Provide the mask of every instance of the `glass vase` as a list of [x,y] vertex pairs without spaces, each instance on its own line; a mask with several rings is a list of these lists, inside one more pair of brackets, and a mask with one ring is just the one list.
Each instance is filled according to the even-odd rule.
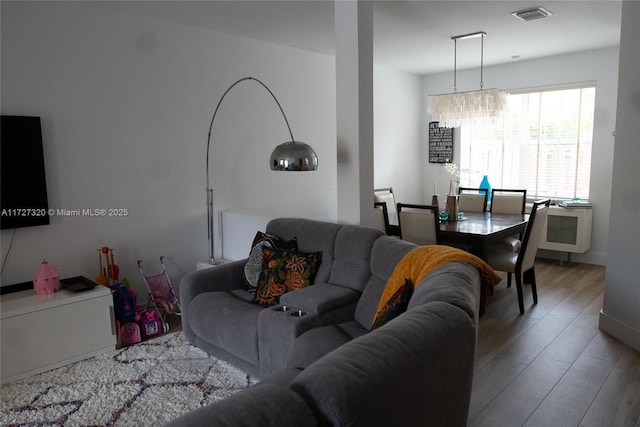
[[490,182],[489,184],[488,176],[484,175],[480,184],[478,188],[487,190],[487,200],[491,200],[491,191],[492,193]]

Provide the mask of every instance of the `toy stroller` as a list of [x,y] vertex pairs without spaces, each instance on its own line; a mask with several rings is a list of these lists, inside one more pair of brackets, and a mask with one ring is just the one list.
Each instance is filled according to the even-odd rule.
[[165,256],[160,256],[160,262],[162,269],[162,273],[153,276],[149,276],[145,274],[142,268],[142,261],[138,260],[137,264],[147,287],[149,294],[149,306],[152,306],[162,319],[164,332],[167,332],[169,328],[167,321],[167,317],[172,314],[181,315],[179,301],[172,286],[163,261]]

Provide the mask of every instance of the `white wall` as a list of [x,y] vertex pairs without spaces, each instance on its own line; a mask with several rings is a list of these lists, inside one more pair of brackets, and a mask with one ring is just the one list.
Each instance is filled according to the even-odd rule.
[[[587,81],[596,81],[596,101],[592,155],[590,197],[593,203],[593,223],[591,249],[584,254],[573,254],[572,260],[589,263],[604,265],[606,261],[609,219],[614,140],[612,133],[615,128],[619,48],[607,48],[509,64],[500,66],[486,67],[484,72],[485,88],[495,87],[507,90],[545,86]],[[428,94],[448,93],[452,91],[452,73],[424,76],[424,102],[426,106]],[[438,179],[439,192],[446,192],[449,176],[439,165],[426,163],[423,181],[428,183]],[[458,91],[475,90],[479,88],[478,70],[458,71]],[[434,189],[432,185],[424,188],[424,197],[429,199]],[[426,132],[423,138],[424,156],[428,155],[427,138]],[[459,143],[454,148],[454,161],[459,163]],[[424,127],[428,126],[431,117],[425,114]]]
[[[261,211],[283,216],[301,216],[332,219],[336,217],[335,58],[150,19],[120,15],[85,2],[2,2],[1,114],[38,115],[42,118],[49,201],[51,208],[127,208],[130,215],[118,218],[52,217],[51,225],[17,230],[2,278],[2,285],[31,280],[42,258],[46,258],[66,277],[82,275],[92,278],[98,273],[97,248],[106,244],[114,249],[117,262],[139,292],[144,288],[134,264],[141,257],[150,273],[158,271],[157,257],[164,255],[174,282],[207,256],[205,188],[205,138],[213,110],[225,89],[238,78],[251,75],[263,80],[275,93],[286,112],[295,137],[312,145],[320,158],[317,173],[276,173],[267,169],[271,148],[289,138],[279,110],[267,92],[254,82],[244,82],[227,95],[214,125],[213,178],[217,207]],[[2,256],[4,260],[12,231],[2,231]]]
[[397,202],[407,203],[422,203],[422,170],[424,166],[422,147],[423,122],[422,91],[422,80],[421,76],[374,66],[374,188],[393,187]]
[[640,176],[640,146],[639,141],[640,127],[640,54],[637,43],[640,38],[640,28],[637,24],[640,20],[640,3],[628,1],[623,3],[620,55],[620,66],[615,146],[609,240],[603,307],[599,324],[600,328],[640,351],[640,280],[638,274],[638,266],[640,262]]
[[373,7],[371,2],[351,2],[335,2],[334,7],[334,24],[336,67],[336,84],[337,146],[338,220],[344,223],[374,225],[372,204],[374,135],[373,114]]

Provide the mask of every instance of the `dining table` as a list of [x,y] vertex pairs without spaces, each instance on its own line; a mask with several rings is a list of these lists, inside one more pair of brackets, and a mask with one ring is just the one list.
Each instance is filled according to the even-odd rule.
[[489,212],[466,212],[461,215],[462,219],[440,221],[440,243],[460,247],[486,261],[488,253],[488,249],[491,244],[506,237],[524,233],[527,223],[528,215],[518,214],[496,214]]
[[[526,228],[529,215],[517,214],[493,214],[489,212],[465,212],[460,215],[461,219],[440,221],[440,244],[449,245],[463,249],[486,261],[490,245],[506,237],[523,234]],[[483,315],[485,311],[487,295],[486,290],[482,287],[480,301],[479,314]],[[526,275],[524,281],[528,282]]]

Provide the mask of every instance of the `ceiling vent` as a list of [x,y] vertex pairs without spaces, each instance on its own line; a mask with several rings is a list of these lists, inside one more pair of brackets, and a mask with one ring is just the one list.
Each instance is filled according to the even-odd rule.
[[553,13],[541,6],[540,7],[522,10],[510,13],[514,16],[524,21],[530,21],[547,17]]

